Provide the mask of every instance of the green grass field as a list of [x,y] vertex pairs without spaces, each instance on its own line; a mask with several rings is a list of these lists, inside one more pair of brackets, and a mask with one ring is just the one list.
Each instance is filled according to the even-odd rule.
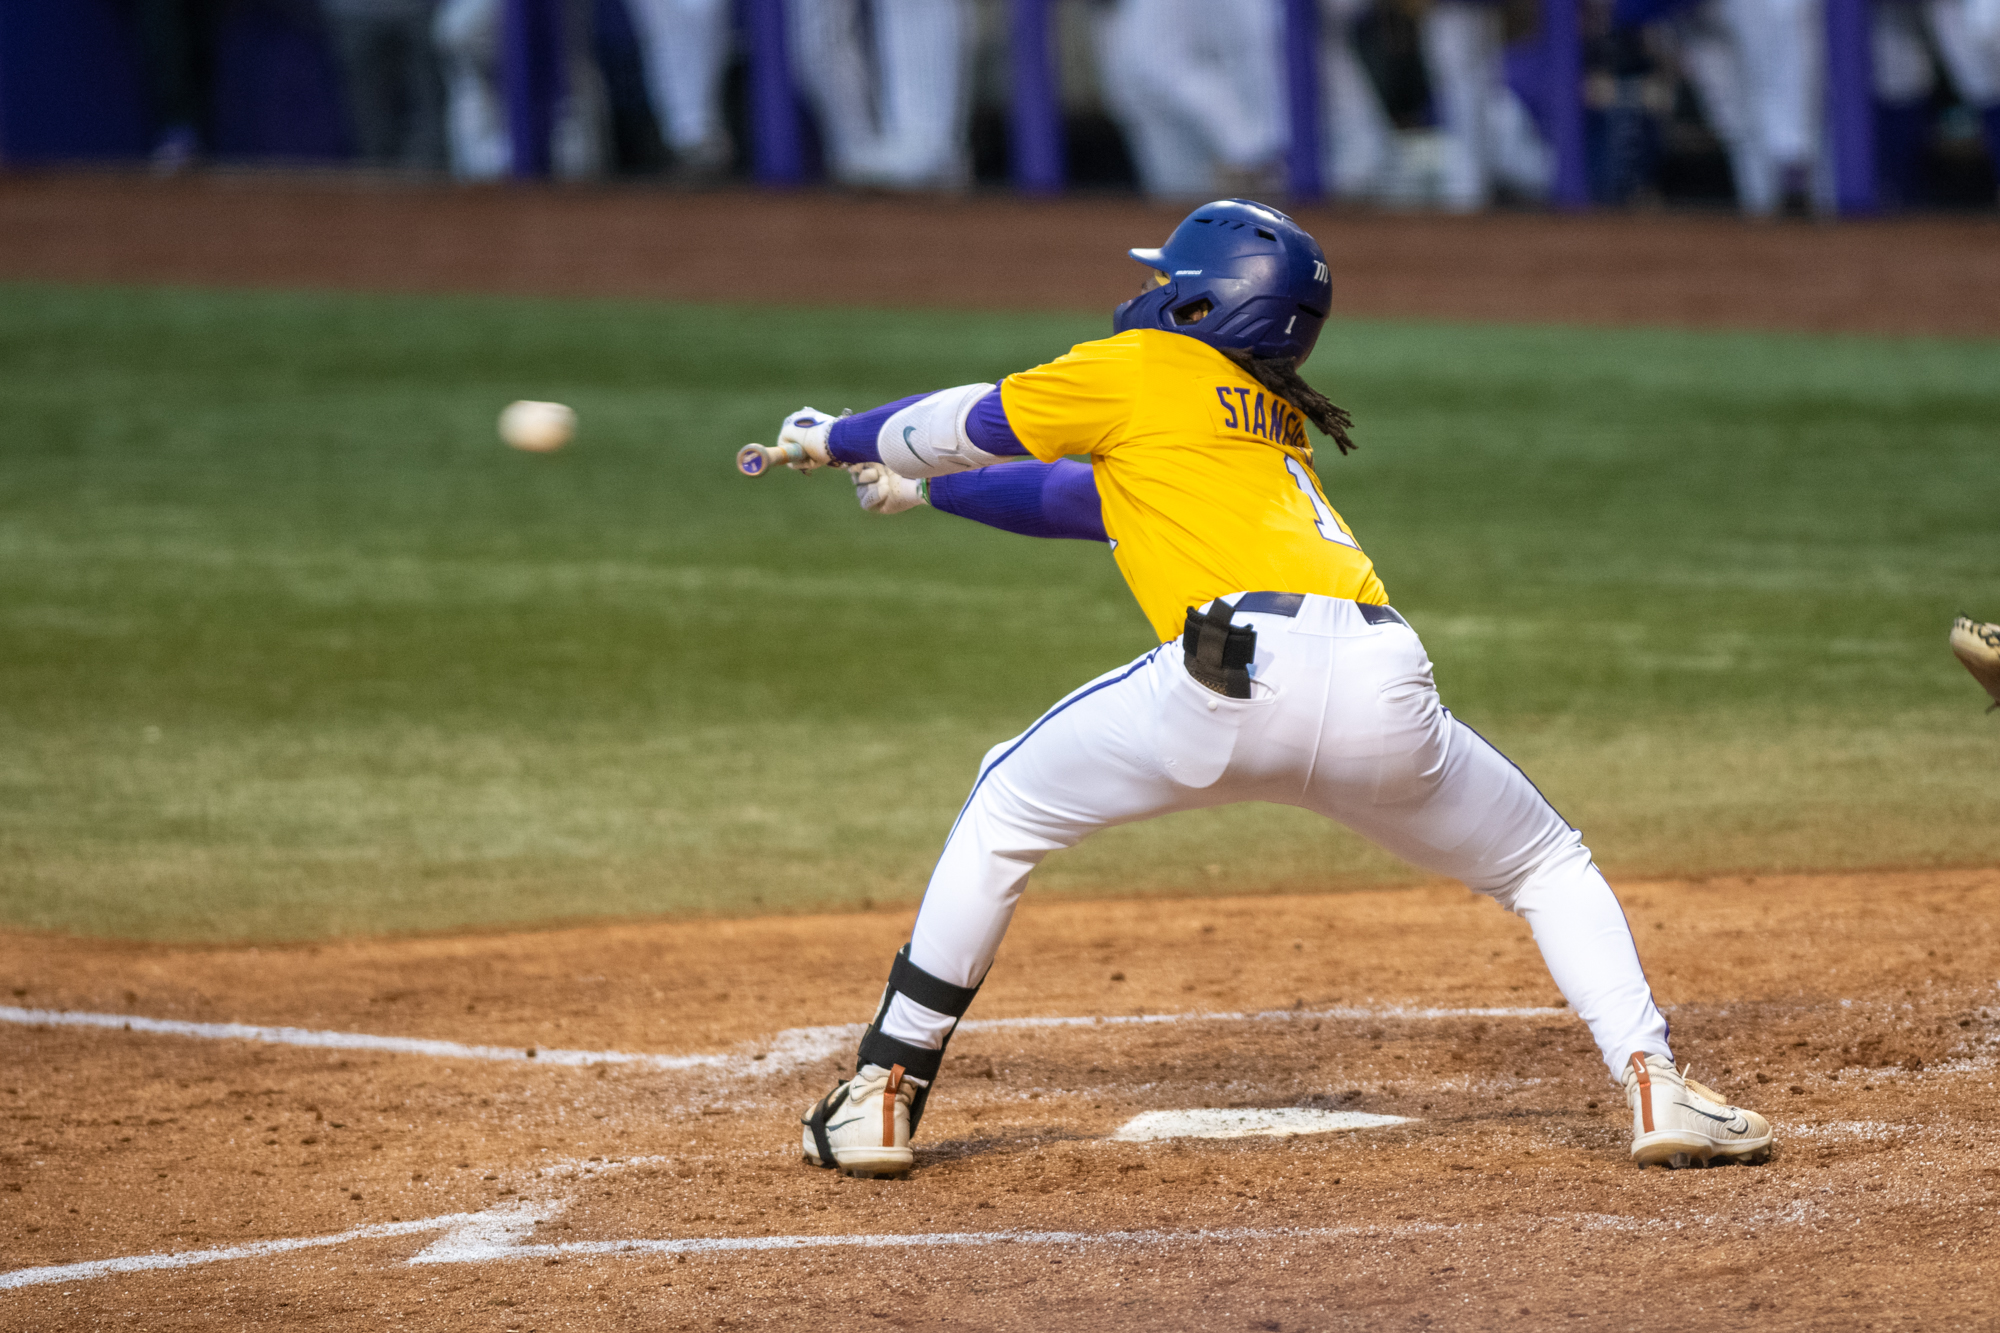
[[[1030,542],[925,511],[888,519],[860,515],[839,475],[740,480],[730,455],[802,401],[835,410],[1028,366],[1104,329],[1101,317],[784,310],[488,299],[412,299],[7,286],[0,303],[0,922],[94,934],[175,939],[294,938],[625,914],[786,910],[914,899],[981,754],[1073,686],[1149,647],[1150,634],[1101,548]],[[2000,617],[2000,343],[1355,323],[1330,328],[1309,370],[1359,420],[1360,453],[1322,461],[1327,487],[1432,651],[1446,701],[1527,767],[1615,873],[1987,863],[2000,859],[2000,723],[1944,644],[1956,608]],[[1414,874],[1344,832],[1293,810],[1245,807],[1112,831],[1048,862],[1039,893],[1227,892],[1392,882]],[[574,403],[584,432],[564,455],[519,456],[494,441],[494,413],[516,396]]]

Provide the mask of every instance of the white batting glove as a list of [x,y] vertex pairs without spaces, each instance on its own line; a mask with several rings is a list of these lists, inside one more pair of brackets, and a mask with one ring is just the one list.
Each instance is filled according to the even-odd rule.
[[903,477],[876,463],[854,465],[849,469],[855,485],[858,504],[867,512],[881,514],[899,513],[928,503],[927,482]]
[[787,416],[781,426],[777,439],[777,446],[802,457],[802,461],[788,462],[788,466],[797,471],[807,472],[832,462],[829,443],[830,431],[836,418],[831,414],[809,407],[804,407]]

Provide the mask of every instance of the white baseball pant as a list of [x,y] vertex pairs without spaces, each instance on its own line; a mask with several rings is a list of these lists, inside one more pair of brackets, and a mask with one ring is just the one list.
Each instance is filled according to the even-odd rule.
[[[1177,811],[1250,800],[1295,805],[1332,818],[1419,866],[1457,878],[1527,919],[1556,985],[1593,1035],[1614,1080],[1635,1050],[1670,1057],[1666,1022],[1654,1002],[1623,912],[1578,834],[1505,756],[1441,706],[1420,638],[1402,621],[1339,599],[1309,595],[1294,616],[1240,611],[1235,619],[1258,633],[1249,700],[1222,697],[1188,676],[1179,642],[1165,645],[1073,692],[1022,734],[990,750],[934,871],[915,924],[909,957],[920,969],[956,985],[975,986],[990,967],[1029,874],[1044,856],[1103,828]],[[897,994],[883,1019],[884,1033],[915,1045],[938,1048],[955,1020]]]

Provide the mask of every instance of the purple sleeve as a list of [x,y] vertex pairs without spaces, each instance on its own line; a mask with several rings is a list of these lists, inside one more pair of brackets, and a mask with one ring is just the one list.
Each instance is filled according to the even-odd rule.
[[933,478],[929,483],[929,503],[937,509],[1024,536],[1108,541],[1091,465],[1067,458],[1051,463],[1012,463]]
[[[880,462],[876,442],[881,427],[894,413],[929,395],[919,393],[836,421],[829,435],[829,448],[836,462],[844,464]],[[1024,456],[1027,452],[1015,436],[1006,418],[997,389],[975,404],[966,422],[967,432],[973,444],[988,453],[1000,456]]]
[[[966,421],[967,434],[974,446],[990,454],[1011,457],[1026,456],[1028,452],[1016,436],[1005,414],[1001,393],[996,385],[995,391],[982,397],[973,407]],[[1093,485],[1093,509],[1095,502]]]
[[920,394],[899,399],[861,413],[836,420],[828,436],[829,449],[836,463],[849,464],[880,462],[876,442],[881,425],[897,411],[927,396]]

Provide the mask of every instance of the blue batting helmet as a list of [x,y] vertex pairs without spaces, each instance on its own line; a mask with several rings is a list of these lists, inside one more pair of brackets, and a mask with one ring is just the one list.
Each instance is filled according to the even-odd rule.
[[1331,283],[1323,252],[1315,240],[1285,214],[1254,201],[1230,198],[1200,207],[1176,227],[1163,248],[1129,250],[1131,258],[1159,272],[1165,281],[1115,309],[1113,323],[1115,332],[1154,327],[1180,333],[1222,349],[1245,352],[1256,358],[1303,362],[1313,349],[1330,308]]

